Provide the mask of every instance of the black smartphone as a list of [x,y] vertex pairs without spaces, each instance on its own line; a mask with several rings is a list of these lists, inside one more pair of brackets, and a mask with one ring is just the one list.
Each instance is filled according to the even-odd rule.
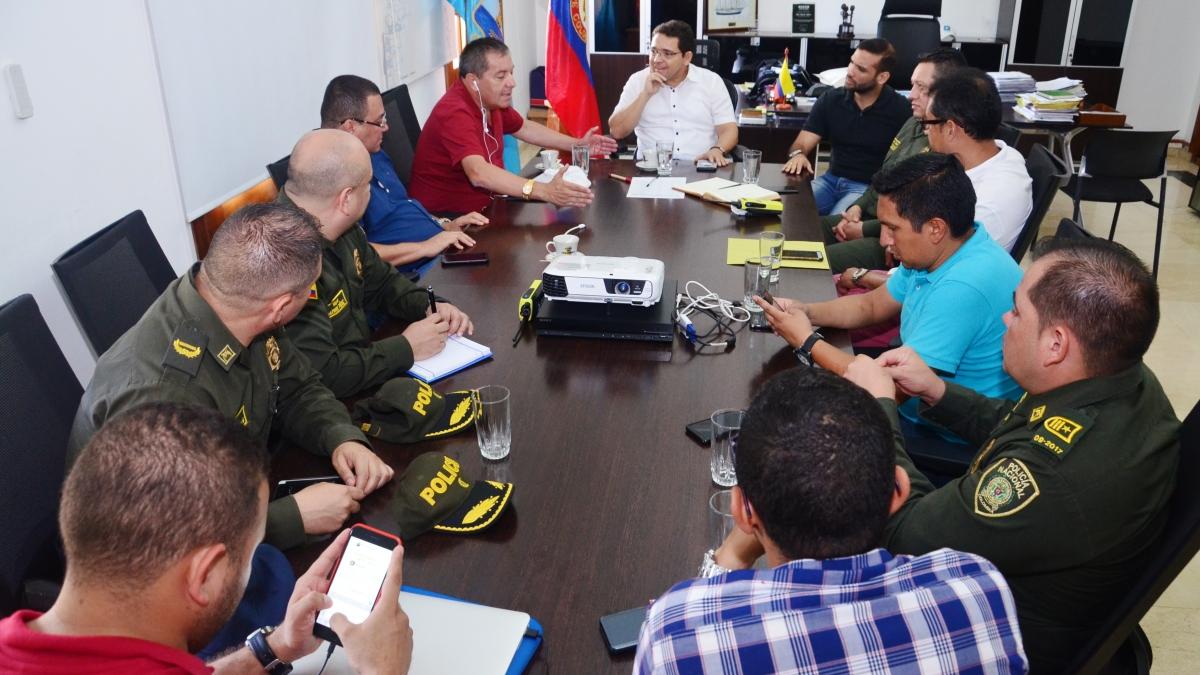
[[340,640],[329,624],[330,617],[340,612],[353,623],[361,623],[367,619],[377,600],[387,572],[392,551],[400,543],[400,539],[394,535],[363,524],[356,524],[352,528],[346,547],[331,576],[331,582],[327,593],[333,604],[319,613],[314,624],[313,633],[320,638],[341,646]]
[[823,260],[825,255],[820,251],[794,250],[789,250],[785,249],[782,253],[781,258],[785,260],[792,260],[811,261],[818,262]]
[[488,264],[489,260],[487,252],[470,252],[468,253],[444,254],[442,257],[442,266],[445,267],[459,265]]
[[718,168],[716,164],[708,160],[698,160],[696,163],[696,170],[699,172],[715,172]]
[[647,613],[648,607],[639,607],[600,617],[600,625],[609,653],[616,654],[629,651],[636,648],[641,628]]
[[708,418],[685,425],[685,430],[687,435],[700,445],[707,447],[711,444],[713,433],[711,419]]
[[278,499],[292,495],[306,488],[319,483],[327,483],[345,484],[340,476],[336,475],[330,475],[328,476],[323,476],[283,480],[279,481],[274,491],[273,499]]

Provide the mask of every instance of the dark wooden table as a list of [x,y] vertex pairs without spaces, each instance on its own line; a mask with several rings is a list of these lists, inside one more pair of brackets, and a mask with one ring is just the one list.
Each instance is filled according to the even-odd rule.
[[[706,502],[714,490],[709,473],[709,451],[685,437],[684,426],[724,407],[745,407],[766,377],[797,364],[786,344],[773,334],[742,331],[732,352],[698,356],[687,343],[659,344],[525,336],[515,349],[510,343],[517,326],[516,299],[542,271],[545,241],[579,223],[587,223],[579,244],[584,253],[662,258],[668,279],[700,281],[729,300],[742,297],[743,268],[726,264],[726,238],[756,235],[775,218],[736,220],[728,209],[692,198],[677,200],[626,199],[627,185],[608,178],[609,172],[637,175],[631,161],[593,161],[591,172],[596,199],[590,208],[557,210],[546,204],[499,200],[490,208],[491,225],[474,235],[491,260],[488,266],[433,269],[423,281],[471,315],[477,328],[474,339],[493,348],[495,358],[435,384],[441,392],[501,383],[512,390],[512,452],[506,461],[484,462],[472,432],[437,441],[404,446],[376,444],[376,451],[401,473],[413,456],[430,451],[444,452],[463,463],[464,476],[514,482],[512,507],[491,529],[475,537],[429,533],[406,543],[405,583],[487,604],[530,612],[545,627],[545,640],[533,670],[562,673],[629,672],[633,656],[610,657],[598,629],[599,616],[645,604],[680,580],[693,576],[709,543]],[[819,227],[808,182],[782,176],[779,165],[764,165],[760,183],[767,187],[795,187],[799,193],[784,195],[783,229],[790,239],[819,240]],[[829,271],[782,269],[779,295],[817,300],[835,297]],[[276,459],[275,473],[284,478],[328,473],[328,462],[291,448]],[[388,506],[395,481],[363,501],[362,520],[394,532]],[[303,570],[323,547],[314,545],[292,553],[297,570]],[[849,344],[843,331],[830,337],[843,348]],[[675,174],[696,176],[689,165]],[[730,177],[734,164],[716,174]]]

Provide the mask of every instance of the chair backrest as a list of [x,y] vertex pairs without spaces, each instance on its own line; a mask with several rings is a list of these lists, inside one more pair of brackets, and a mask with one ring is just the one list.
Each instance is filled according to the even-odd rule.
[[1099,672],[1135,628],[1141,619],[1176,577],[1200,549],[1200,497],[1194,489],[1200,479],[1200,403],[1197,403],[1180,426],[1180,452],[1175,491],[1168,505],[1169,513],[1164,530],[1141,567],[1141,571],[1092,639],[1079,654],[1073,668],[1067,672]]
[[389,127],[383,136],[382,149],[386,152],[402,182],[408,187],[412,171],[413,159],[420,133],[420,124],[411,101],[407,85],[401,85],[386,92],[382,96],[385,112],[389,121]]
[[911,77],[919,55],[940,47],[941,27],[939,18],[941,10],[941,0],[885,0],[877,26],[877,36],[888,40],[896,50],[896,65],[889,80],[889,85],[898,90],[911,89]]
[[1026,169],[1032,180],[1032,209],[1010,253],[1016,262],[1020,263],[1037,235],[1043,220],[1057,192],[1058,188],[1068,176],[1068,170],[1063,161],[1048,151],[1045,146],[1039,144],[1035,146],[1026,160]]
[[278,190],[282,189],[287,180],[290,154],[267,165],[267,169],[272,180],[275,186]]
[[709,70],[716,71],[720,71],[720,44],[717,40],[711,39],[696,39],[692,63]]
[[57,517],[59,494],[64,477],[68,436],[83,390],[45,322],[33,297],[26,293],[0,307],[0,402],[5,412],[0,421],[0,533],[0,617],[22,606],[23,584],[31,578],[61,578],[61,555],[58,551]]
[[1173,139],[1178,131],[1144,131],[1106,129],[1093,131],[1084,150],[1081,168],[1087,176],[1098,177],[1140,179],[1157,178],[1164,175],[1169,142]]
[[1054,236],[1068,238],[1078,238],[1083,239],[1092,238],[1094,235],[1084,229],[1072,220],[1068,218],[1061,219]]
[[158,243],[141,210],[136,210],[72,247],[51,264],[77,321],[96,355],[102,354],[143,315],[145,311],[177,276]]
[[732,104],[734,110],[736,111],[738,106],[738,95],[735,86],[731,80],[723,77],[722,79]]
[[1021,133],[1019,129],[1008,124],[1002,123],[999,128],[996,134],[996,138],[1002,141],[1007,145],[1015,148],[1019,139]]

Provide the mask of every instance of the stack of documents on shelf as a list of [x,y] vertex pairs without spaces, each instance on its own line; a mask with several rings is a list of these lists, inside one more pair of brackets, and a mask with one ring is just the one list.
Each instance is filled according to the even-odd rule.
[[990,72],[989,74],[996,84],[1002,103],[1008,104],[1015,103],[1017,94],[1021,93],[1034,92],[1037,86],[1035,80],[1027,74],[1019,71],[1006,71],[1002,72]]
[[1073,122],[1083,101],[1083,95],[1078,94],[1071,90],[1046,90],[1029,93],[1023,93],[1018,95],[1014,110],[1024,118],[1034,121],[1059,122]]
[[1055,79],[1036,83],[1036,91],[1040,92],[1055,91],[1066,91],[1084,97],[1086,96],[1086,92],[1082,84],[1082,80],[1074,79],[1067,77],[1060,77]]

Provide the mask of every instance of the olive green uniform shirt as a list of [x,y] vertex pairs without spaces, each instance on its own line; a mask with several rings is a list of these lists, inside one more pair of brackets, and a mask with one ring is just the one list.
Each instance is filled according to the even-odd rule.
[[987,398],[951,383],[937,406],[923,408],[922,415],[981,447],[967,474],[936,490],[915,468],[903,448],[894,402],[881,399],[892,420],[897,444],[897,461],[912,478],[912,496],[888,522],[884,545],[894,553],[920,554],[946,546],[986,557],[1000,569],[1012,588],[1026,649],[1034,672],[1058,672],[1072,659],[1138,573],[1143,555],[1164,527],[1178,460],[1178,419],[1155,376],[1141,363],[1114,375],[1079,381],[1040,395],[1025,395],[1017,403]]
[[[259,336],[244,348],[195,289],[194,279],[200,264],[171,284],[132,328],[101,356],[73,423],[69,446],[72,459],[106,420],[137,405],[150,402],[174,402],[197,405],[216,410],[241,424],[253,436],[264,445],[276,425],[286,439],[313,453],[328,456],[341,442],[357,441],[369,446],[365,436],[352,422],[344,405],[336,400],[281,328]],[[305,538],[300,513],[293,497],[270,502],[265,541],[283,549],[302,543]]]
[[[429,305],[427,293],[377,255],[361,227],[356,224],[335,241],[325,243],[321,275],[310,291],[308,302],[297,318],[288,324],[288,331],[298,349],[306,355],[324,382],[340,398],[350,397],[407,371],[413,364],[413,351],[406,337],[399,335],[372,341],[367,311],[379,311],[406,322],[424,319]],[[277,198],[278,203],[296,206],[282,189]]]

